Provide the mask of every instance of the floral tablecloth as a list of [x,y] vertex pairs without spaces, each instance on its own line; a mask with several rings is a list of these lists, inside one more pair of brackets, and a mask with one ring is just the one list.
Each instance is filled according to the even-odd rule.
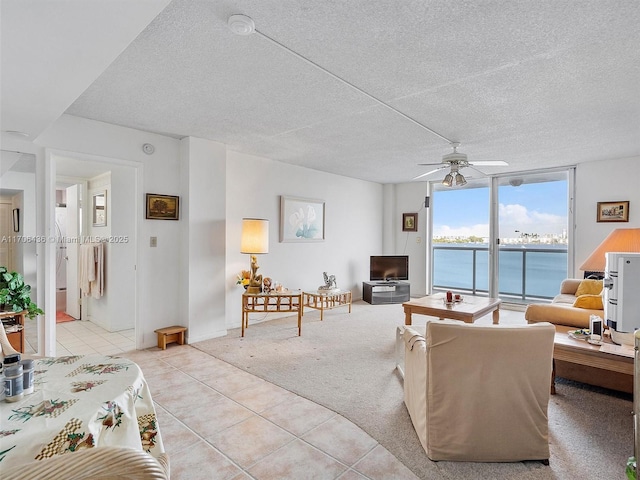
[[34,392],[13,403],[0,402],[0,472],[4,466],[17,465],[83,449],[110,445],[142,449],[155,457],[165,453],[149,388],[139,367],[132,361],[121,358],[97,355],[49,357],[35,359]]

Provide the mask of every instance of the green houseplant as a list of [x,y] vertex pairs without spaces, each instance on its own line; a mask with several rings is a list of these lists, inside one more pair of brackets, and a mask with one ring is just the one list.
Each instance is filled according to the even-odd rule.
[[30,299],[31,286],[26,284],[22,275],[16,272],[8,272],[6,267],[0,265],[0,303],[4,308],[12,311],[19,312],[26,310],[26,316],[32,318],[45,313]]

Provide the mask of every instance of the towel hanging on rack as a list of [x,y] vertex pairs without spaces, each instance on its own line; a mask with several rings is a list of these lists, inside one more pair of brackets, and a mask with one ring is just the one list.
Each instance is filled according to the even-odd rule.
[[90,296],[94,298],[100,298],[104,293],[104,244],[100,242],[82,244],[80,248],[80,286],[83,296]]

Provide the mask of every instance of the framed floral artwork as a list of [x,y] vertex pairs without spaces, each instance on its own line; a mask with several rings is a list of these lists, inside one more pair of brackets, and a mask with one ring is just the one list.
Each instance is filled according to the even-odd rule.
[[304,243],[325,241],[325,203],[323,200],[283,196],[281,196],[280,203],[280,242],[299,242]]

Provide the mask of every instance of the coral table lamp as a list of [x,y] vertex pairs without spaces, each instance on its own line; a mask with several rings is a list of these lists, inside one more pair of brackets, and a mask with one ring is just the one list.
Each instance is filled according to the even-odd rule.
[[579,268],[586,272],[604,272],[605,268],[605,253],[610,252],[640,252],[640,228],[620,228],[612,231],[585,261]]

